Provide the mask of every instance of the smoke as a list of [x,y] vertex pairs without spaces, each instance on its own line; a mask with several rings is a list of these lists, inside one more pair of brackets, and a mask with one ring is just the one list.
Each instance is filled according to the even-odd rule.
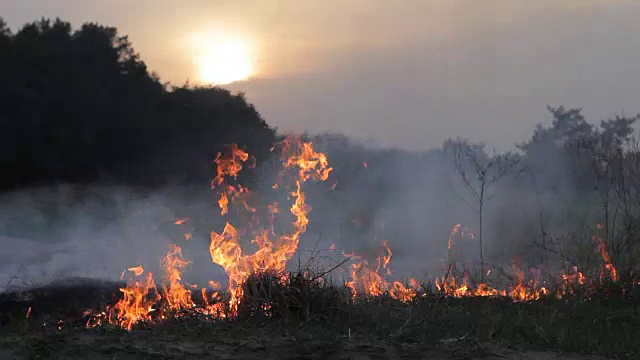
[[[212,263],[208,249],[211,231],[221,232],[227,220],[239,229],[249,226],[248,218],[238,215],[221,217],[215,192],[171,187],[150,191],[123,187],[96,185],[60,185],[27,189],[4,194],[0,198],[0,240],[4,249],[0,255],[0,288],[33,285],[70,277],[117,280],[127,268],[141,265],[161,280],[160,258],[170,250],[169,244],[178,244],[191,264],[184,273],[184,281],[205,286],[211,279],[225,284],[226,277],[221,267]],[[329,134],[313,138],[315,149],[326,153],[333,171],[326,182],[307,182],[302,185],[310,208],[308,232],[302,235],[298,253],[289,263],[292,269],[313,260],[329,266],[345,259],[344,252],[376,257],[383,240],[389,244],[393,253],[391,268],[397,278],[435,276],[445,271],[448,233],[455,224],[461,223],[474,232],[478,232],[478,214],[477,201],[461,181],[450,155],[440,148],[425,152],[370,148],[342,136]],[[553,209],[569,198],[543,182],[531,186],[513,185],[523,183],[523,173],[515,171],[490,189],[491,199],[486,202],[484,217],[485,258],[488,263],[508,264],[515,255],[534,261],[541,251],[529,245],[539,239],[543,222],[546,231],[567,230],[566,223],[546,221],[555,216]],[[287,192],[273,190],[280,167],[267,164],[261,171],[256,195],[251,199],[264,206],[278,201],[280,212],[276,227],[281,231],[290,231],[292,218],[289,209],[292,200]],[[567,171],[557,162],[552,165],[558,176]],[[582,223],[573,219],[567,222],[583,228],[587,219],[582,216]],[[464,250],[477,255],[478,248]],[[178,219],[188,219],[183,223],[175,224]]]
[[468,221],[473,213],[455,194],[450,183],[453,175],[452,161],[437,151],[423,153],[393,149],[373,149],[338,135],[326,135],[313,140],[319,150],[327,153],[330,163],[335,168],[328,182],[335,182],[335,189],[313,189],[307,198],[312,207],[310,231],[302,246],[307,245],[320,232],[327,243],[332,243],[345,252],[374,256],[381,254],[375,251],[385,240],[391,247],[393,254],[390,266],[397,278],[415,277],[424,278],[427,274],[436,275],[444,269],[447,253],[447,241],[450,230],[456,223]]
[[[0,240],[4,248],[0,261],[0,287],[30,286],[70,277],[84,277],[111,280],[118,280],[125,269],[139,265],[156,274],[160,274],[160,258],[170,250],[169,244],[179,243],[186,257],[193,261],[186,278],[192,282],[224,279],[224,273],[211,262],[208,253],[208,232],[204,230],[214,225],[205,221],[207,215],[212,217],[211,206],[201,197],[199,201],[183,195],[175,189],[168,188],[151,193],[124,187],[102,186],[95,185],[84,187],[69,185],[28,189],[2,195],[0,202]],[[185,217],[192,220],[178,226],[174,221]],[[185,233],[191,234],[191,240],[185,240]]]

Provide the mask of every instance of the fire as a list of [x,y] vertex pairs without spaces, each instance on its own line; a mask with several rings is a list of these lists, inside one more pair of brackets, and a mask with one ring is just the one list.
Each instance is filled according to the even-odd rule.
[[230,146],[230,155],[226,157],[223,156],[223,152],[218,154],[215,160],[217,167],[217,174],[213,181],[214,184],[221,185],[225,182],[225,177],[229,176],[236,180],[243,167],[242,164],[248,160],[249,156],[247,152],[239,148],[235,143]]
[[[595,242],[604,263],[604,268],[600,275],[601,281],[604,281],[605,277],[607,272],[610,278],[614,282],[618,280],[618,276],[616,267],[612,264],[611,259],[607,250],[606,244],[602,237],[595,233],[592,237],[593,241]],[[597,224],[596,227],[598,229],[605,229],[601,224]]]
[[183,286],[181,280],[182,280],[181,269],[189,265],[190,261],[185,261],[182,257],[181,248],[176,245],[173,245],[173,250],[167,253],[163,260],[163,266],[166,273],[165,281],[163,283],[163,295],[168,311],[176,311],[194,307],[195,305],[192,300],[191,295],[191,291]]
[[[259,232],[251,242],[257,248],[253,253],[247,254],[242,250],[240,232],[228,221],[221,233],[212,232],[209,249],[212,261],[223,267],[228,276],[228,290],[231,295],[229,306],[231,314],[237,311],[239,299],[242,295],[241,286],[251,274],[272,271],[278,273],[284,272],[287,263],[296,252],[301,234],[306,231],[309,220],[307,216],[311,209],[305,202],[305,198],[302,188],[302,184],[310,179],[325,181],[332,170],[328,165],[326,156],[315,151],[310,143],[301,143],[293,144],[290,139],[283,143],[283,156],[291,152],[283,162],[285,170],[294,168],[298,169],[295,184],[295,191],[288,193],[294,200],[290,208],[290,212],[294,217],[292,232],[270,238],[273,228]],[[230,156],[219,155],[216,161],[218,165],[218,175],[214,182],[226,192],[222,193],[220,202],[223,216],[228,212],[228,205],[240,200],[238,196],[230,196],[226,194],[237,194],[236,188],[225,184],[225,177],[236,177],[243,167],[242,163],[248,159],[247,154],[233,146]],[[273,217],[278,212],[277,203],[268,208]],[[253,208],[242,202],[243,209]],[[241,187],[243,192],[249,191]]]
[[413,278],[409,280],[409,286],[406,286],[402,283],[398,281],[391,282],[386,280],[381,273],[392,274],[389,265],[392,257],[392,253],[391,249],[385,240],[382,244],[382,254],[376,257],[374,264],[369,264],[369,261],[362,256],[354,254],[343,254],[355,260],[351,265],[350,278],[345,284],[350,290],[354,300],[361,296],[375,297],[387,294],[392,298],[404,302],[409,302],[417,296],[419,286],[418,281]]
[[[141,321],[151,321],[151,312],[154,311],[153,306],[160,299],[152,273],[149,272],[143,280],[137,280],[129,281],[126,287],[119,290],[125,295],[121,300],[114,305],[114,308],[117,324],[130,331],[134,325]],[[134,268],[130,268],[129,271],[133,272],[136,277],[140,277],[144,271],[141,265]]]
[[516,282],[511,289],[497,289],[486,283],[481,283],[475,286],[471,286],[468,274],[464,275],[462,282],[459,282],[457,277],[451,276],[435,279],[435,287],[442,295],[461,298],[462,297],[507,297],[515,301],[530,301],[537,300],[549,293],[547,289],[543,287],[538,287],[534,281],[527,283],[524,280],[524,272],[518,270]]
[[473,239],[475,238],[475,234],[468,229],[462,226],[464,225],[460,224],[455,224],[452,228],[450,232],[450,234],[448,238],[448,249],[452,249],[454,247],[454,243],[458,240],[455,239],[458,239],[466,237]]
[[562,280],[556,295],[557,298],[562,298],[563,296],[575,294],[575,289],[582,287],[587,283],[587,279],[582,272],[580,272],[576,266],[572,266],[572,273],[566,273],[562,275]]
[[[454,249],[458,251],[472,251],[475,249],[457,249],[455,244],[456,240],[464,237],[475,238],[474,234],[460,224],[455,224],[450,233],[448,240],[448,246],[449,267],[446,275],[435,280],[435,288],[442,294],[446,296],[458,297],[481,296],[493,296],[508,297],[515,301],[530,301],[539,299],[550,292],[544,287],[538,286],[538,279],[532,279],[525,282],[525,272],[521,270],[517,261],[513,262],[512,270],[515,275],[514,284],[510,289],[498,289],[486,283],[481,283],[473,285],[468,271],[464,270],[462,282],[456,278],[456,259],[452,259],[452,255],[456,255],[458,253],[451,253]],[[487,275],[491,274],[491,269],[488,270]]]
[[[316,152],[313,148],[310,142],[299,142],[297,147],[301,148],[299,152],[289,156],[285,163],[285,167],[288,168],[298,167],[298,182],[304,182],[312,178],[315,180],[326,181],[333,168],[329,167],[327,157],[322,153]],[[292,149],[291,140],[289,138],[286,142],[285,149]]]
[[140,265],[136,267],[128,268],[127,270],[134,273],[135,276],[141,276],[144,271],[144,267],[143,269],[142,265]]
[[229,148],[229,154],[225,157],[222,152],[217,155],[215,162],[217,169],[217,174],[212,182],[212,188],[223,188],[218,203],[221,210],[221,214],[224,215],[228,213],[228,208],[231,201],[240,201],[247,210],[256,211],[246,203],[245,195],[249,192],[246,188],[241,185],[234,186],[234,185],[225,184],[225,178],[237,179],[240,172],[243,168],[243,164],[250,158],[247,152],[239,148],[236,144],[232,144]]
[[[276,191],[286,191],[291,203],[287,211],[280,210],[280,204],[273,202],[262,207],[253,205],[251,190],[235,182],[243,169],[248,166],[249,154],[234,144],[215,158],[216,175],[210,184],[219,196],[218,203],[221,216],[245,212],[251,219],[247,226],[237,227],[228,219],[221,232],[211,231],[208,249],[212,262],[221,266],[227,274],[226,295],[221,292],[224,287],[212,281],[198,292],[203,301],[197,305],[192,294],[198,294],[197,285],[184,285],[181,272],[192,263],[184,259],[181,248],[175,243],[161,260],[164,277],[158,290],[153,275],[140,265],[127,269],[133,276],[121,290],[123,298],[114,305],[98,313],[87,311],[87,326],[92,328],[108,321],[131,331],[136,323],[181,316],[188,312],[206,315],[212,319],[236,318],[243,295],[243,286],[253,274],[273,273],[285,286],[289,280],[284,274],[288,263],[297,251],[301,237],[307,230],[311,208],[307,203],[303,187],[307,181],[326,181],[333,169],[329,165],[326,155],[315,150],[310,142],[302,142],[288,137],[281,145],[281,161],[283,169],[272,189]],[[411,277],[406,283],[387,279],[392,275],[390,264],[394,252],[385,240],[373,255],[355,254],[342,254],[351,260],[348,279],[345,283],[353,300],[386,295],[406,304],[426,294],[427,288]],[[465,271],[459,279],[450,259],[446,276],[434,279],[433,284],[440,295],[454,297],[484,296],[509,298],[515,301],[534,301],[551,294],[547,288],[540,286],[540,273],[521,269],[516,261],[512,265],[511,287],[500,289],[485,283],[475,283],[469,271]],[[575,266],[571,273],[564,274],[554,293],[556,297],[572,295],[578,287],[588,286],[589,281]],[[475,251],[457,246],[459,239],[474,238],[474,234],[461,224],[455,224],[452,229],[447,244],[449,257],[456,251]],[[604,241],[595,234],[594,238],[604,263],[602,278],[606,274],[613,282],[618,280],[617,270],[612,263]],[[274,225],[277,216],[291,216],[290,228],[278,234]],[[270,304],[263,304],[260,308],[267,316],[273,312]],[[267,221],[261,223],[256,217],[266,213]],[[189,219],[177,219],[175,225],[184,225]],[[185,232],[184,240],[191,240],[191,232]],[[336,245],[332,243],[327,251],[336,251]],[[30,307],[25,316],[30,317]]]
[[525,274],[520,268],[517,262],[514,260],[513,269],[516,274],[517,278],[517,282],[516,283],[509,293],[509,295],[512,299],[520,301],[527,301],[538,300],[542,296],[547,294],[546,287],[538,288],[536,280],[531,280],[527,285],[525,282]]

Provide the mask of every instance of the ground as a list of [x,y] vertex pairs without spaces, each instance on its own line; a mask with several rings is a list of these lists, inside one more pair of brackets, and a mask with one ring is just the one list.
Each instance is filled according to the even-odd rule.
[[565,359],[572,360],[605,359],[601,357],[572,355],[549,352],[511,349],[487,343],[483,344],[473,339],[459,339],[428,345],[401,343],[382,341],[378,342],[341,339],[327,341],[280,336],[264,336],[256,335],[243,338],[236,338],[229,336],[217,336],[209,338],[174,335],[157,336],[154,332],[141,332],[110,334],[100,331],[81,331],[75,330],[51,336],[43,334],[25,336],[3,337],[0,343],[0,359],[7,359],[143,359],[245,359],[249,360],[286,359],[342,359],[346,360],[419,359],[501,359],[544,360]]
[[27,291],[0,294],[0,359],[207,359],[372,359],[565,359],[576,360],[599,359],[640,359],[640,319],[638,312],[640,301],[630,290],[592,295],[590,299],[549,299],[526,303],[503,298],[452,298],[432,296],[407,304],[383,296],[361,302],[341,304],[334,299],[335,289],[325,289],[313,294],[313,299],[291,299],[293,293],[274,295],[273,299],[304,301],[304,312],[292,302],[281,308],[276,316],[265,317],[244,315],[230,321],[205,319],[198,315],[138,326],[130,332],[111,324],[86,330],[83,314],[87,308],[96,309],[113,302],[120,284],[93,282],[77,282],[72,284],[57,284]]

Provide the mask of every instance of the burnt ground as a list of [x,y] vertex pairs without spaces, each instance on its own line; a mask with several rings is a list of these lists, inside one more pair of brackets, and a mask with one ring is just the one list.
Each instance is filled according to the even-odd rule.
[[[0,294],[0,359],[261,359],[549,359],[640,359],[640,320],[637,313],[638,301],[627,295],[596,296],[587,301],[574,299],[536,301],[532,303],[514,303],[507,299],[476,298],[458,299],[429,297],[407,305],[383,298],[333,308],[325,301],[322,308],[298,312],[291,307],[276,318],[245,317],[232,321],[211,321],[195,317],[139,327],[130,332],[108,325],[93,329],[84,329],[82,314],[87,308],[98,308],[112,302],[120,284],[84,281],[56,284],[27,291]],[[29,320],[24,317],[30,306],[32,310]]]
[[332,340],[317,340],[310,338],[298,338],[294,336],[268,335],[249,335],[239,337],[221,334],[213,336],[197,336],[178,332],[171,334],[164,333],[160,335],[153,331],[138,331],[126,334],[118,332],[98,331],[80,331],[77,329],[54,334],[34,333],[26,335],[3,336],[0,341],[0,358],[5,359],[180,359],[253,359],[257,360],[274,359],[353,359],[363,360],[370,359],[529,359],[533,360],[572,359],[576,360],[589,359],[604,359],[604,357],[571,355],[545,351],[514,349],[487,343],[483,344],[473,339],[452,341],[446,344],[414,344],[391,341],[355,340],[336,339]]

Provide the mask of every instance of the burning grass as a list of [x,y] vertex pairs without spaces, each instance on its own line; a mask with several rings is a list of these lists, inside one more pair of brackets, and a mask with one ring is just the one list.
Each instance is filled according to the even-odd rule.
[[[256,351],[266,354],[294,340],[314,346],[321,342],[337,351],[356,344],[375,347],[381,344],[401,344],[407,356],[441,351],[463,358],[491,348],[549,349],[571,353],[597,354],[629,360],[640,356],[640,319],[637,312],[640,305],[640,290],[636,284],[631,283],[593,289],[587,298],[581,294],[567,295],[560,299],[554,296],[546,296],[534,301],[514,301],[510,297],[493,296],[451,297],[439,292],[426,291],[408,303],[395,299],[387,293],[377,296],[353,297],[349,287],[335,285],[307,272],[288,274],[265,273],[251,275],[244,284],[236,318],[209,316],[196,309],[183,309],[161,319],[160,310],[156,310],[152,321],[138,322],[131,332],[110,324],[86,330],[84,309],[95,307],[97,299],[101,299],[103,306],[112,303],[111,296],[118,284],[90,282],[48,286],[23,292],[5,293],[0,299],[3,325],[0,331],[5,342],[13,336],[16,348],[26,354],[53,354],[61,350],[52,345],[61,342],[78,349],[90,343],[98,344],[104,355],[113,354],[115,345],[131,342],[151,344],[159,340],[187,347],[225,340],[248,343]],[[199,291],[191,290],[192,297],[201,309],[205,306]],[[71,339],[85,339],[72,345]],[[291,351],[309,351],[293,347]]]
[[[391,268],[392,250],[385,240],[376,255],[344,254],[344,260],[324,270],[302,269],[293,273],[287,271],[287,265],[297,251],[301,236],[306,232],[311,208],[305,201],[303,186],[307,181],[327,181],[331,170],[324,154],[315,151],[310,144],[289,139],[281,144],[283,169],[273,191],[284,191],[291,203],[287,212],[282,212],[276,202],[261,206],[252,203],[252,191],[234,182],[250,156],[235,145],[216,159],[217,173],[211,187],[219,194],[220,215],[225,216],[234,211],[243,213],[248,222],[239,228],[228,222],[220,233],[212,231],[208,250],[212,261],[222,267],[228,276],[227,288],[213,282],[201,287],[183,282],[181,271],[190,264],[176,243],[160,261],[165,273],[158,279],[141,265],[128,268],[126,284],[80,284],[42,288],[20,293],[7,293],[0,296],[0,318],[5,332],[13,330],[23,334],[37,333],[38,344],[21,344],[23,351],[41,350],[42,334],[58,339],[64,332],[79,336],[119,336],[119,341],[150,329],[158,338],[172,339],[198,347],[197,341],[208,342],[213,336],[251,338],[258,330],[272,337],[280,335],[328,343],[338,348],[353,344],[400,343],[417,357],[422,352],[452,347],[455,351],[470,350],[467,355],[482,352],[477,345],[487,343],[609,355],[624,359],[640,355],[640,335],[636,331],[640,323],[637,312],[640,295],[637,281],[621,281],[601,239],[593,237],[603,261],[599,274],[586,276],[577,267],[560,276],[523,271],[515,263],[510,273],[500,269],[501,277],[494,277],[493,282],[477,283],[468,272],[458,275],[456,261],[451,262],[443,277],[421,282],[414,278],[404,282],[393,280]],[[455,225],[449,240],[449,251],[456,250],[455,237],[467,234],[460,225]],[[290,218],[290,229],[282,231],[273,223],[276,215]],[[337,268],[344,268],[349,277],[342,283],[330,277]],[[198,356],[213,353],[205,347],[205,353],[193,350]]]

